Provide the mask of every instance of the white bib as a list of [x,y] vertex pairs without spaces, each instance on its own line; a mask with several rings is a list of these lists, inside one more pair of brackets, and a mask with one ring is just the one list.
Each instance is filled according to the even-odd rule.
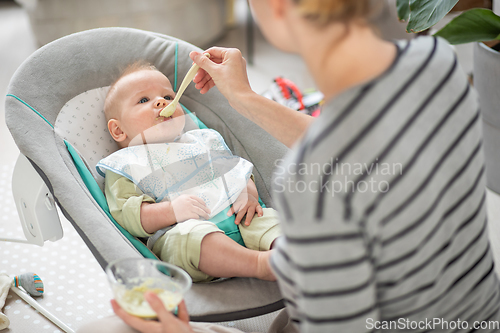
[[146,194],[152,197],[157,202],[165,200],[171,201],[183,194],[195,195],[202,199],[211,211],[210,218],[214,216],[232,204],[246,187],[253,168],[253,163],[232,154],[219,133],[210,129],[199,129],[187,132],[171,143],[141,145],[123,148],[103,159],[96,166],[97,172],[104,177],[106,169],[126,177],[132,181]]

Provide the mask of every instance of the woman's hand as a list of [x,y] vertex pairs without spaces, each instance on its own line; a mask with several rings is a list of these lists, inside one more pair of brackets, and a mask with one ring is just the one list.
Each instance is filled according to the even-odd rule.
[[129,314],[119,306],[115,300],[111,300],[111,304],[114,312],[118,316],[128,325],[137,330],[143,333],[169,333],[173,332],[178,333],[192,333],[193,331],[189,325],[189,316],[184,301],[179,304],[177,317],[165,309],[163,304],[156,294],[151,292],[147,292],[143,295],[157,315],[159,321],[145,320]]
[[210,210],[202,199],[196,196],[192,195],[182,195],[175,199],[171,203],[171,207],[174,215],[177,222],[181,222],[185,221],[189,219],[198,219],[202,218],[208,220],[209,218]]
[[245,60],[238,49],[231,49],[214,47],[202,52],[210,54],[210,59],[199,52],[192,51],[189,56],[200,68],[193,80],[202,94],[208,92],[212,87],[217,86],[218,90],[223,94],[235,110],[261,127],[277,139],[290,148],[303,136],[310,124],[315,118],[301,113],[258,94],[252,91],[248,79]]
[[[225,96],[232,105],[236,102],[237,95],[243,94],[248,92],[252,92],[248,79],[246,68],[246,62],[239,49],[229,48],[212,47],[202,53],[194,51],[189,54],[191,58],[200,68],[193,80],[195,86],[203,95],[216,85],[221,93]],[[205,52],[210,54],[210,59],[204,56]]]

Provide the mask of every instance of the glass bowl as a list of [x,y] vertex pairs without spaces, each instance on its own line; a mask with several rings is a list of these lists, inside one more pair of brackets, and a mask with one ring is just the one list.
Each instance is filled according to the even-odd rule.
[[146,291],[154,292],[162,301],[165,307],[169,311],[173,311],[182,300],[184,295],[192,285],[192,281],[189,275],[183,270],[173,265],[161,261],[142,258],[128,258],[116,260],[110,263],[105,270],[115,299],[122,308],[128,313],[138,317],[154,319],[158,317],[143,296]]

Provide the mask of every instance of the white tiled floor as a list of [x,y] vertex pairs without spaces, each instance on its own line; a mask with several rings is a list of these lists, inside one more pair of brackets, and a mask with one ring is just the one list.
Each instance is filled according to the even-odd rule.
[[[45,307],[74,329],[84,322],[96,319],[110,312],[109,300],[111,296],[104,274],[88,249],[70,224],[61,217],[65,235],[62,240],[54,243],[49,242],[43,247],[21,244],[0,242],[0,273],[14,275],[29,271],[39,274],[45,284],[46,294],[38,301]],[[14,164],[19,152],[5,124],[4,117],[4,105],[8,82],[18,66],[34,51],[36,47],[27,16],[21,8],[9,2],[0,0],[0,209],[2,213],[0,220],[0,237],[19,238],[23,236],[12,197],[10,183]],[[283,76],[293,81],[302,89],[313,87],[314,83],[307,73],[307,68],[297,56],[283,53],[270,46],[256,29],[255,54],[255,64],[248,67],[250,82],[255,91],[261,93],[267,88],[274,77]],[[11,321],[10,329],[3,331],[7,333],[60,332],[58,328],[11,293],[4,309]],[[222,46],[239,47],[246,53],[245,35],[246,1],[236,1],[238,25],[216,44]],[[497,261],[500,260],[500,196],[488,191],[488,211],[492,244]],[[401,24],[390,20],[384,22],[382,29],[384,34],[393,37],[406,37]],[[470,46],[462,46],[457,48],[461,65],[469,73],[472,69],[472,55]],[[245,330],[254,330],[260,327],[251,320],[228,325],[234,325]]]

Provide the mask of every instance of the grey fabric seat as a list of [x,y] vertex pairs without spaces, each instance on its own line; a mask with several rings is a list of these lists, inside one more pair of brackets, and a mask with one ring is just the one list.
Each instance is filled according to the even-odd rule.
[[[153,64],[168,77],[176,89],[192,63],[188,55],[191,50],[200,50],[192,45],[174,38],[154,33],[129,28],[105,28],[86,31],[61,38],[39,49],[22,64],[11,80],[6,99],[6,122],[22,154],[27,157],[48,186],[65,216],[73,225],[103,268],[110,262],[120,258],[145,256],[138,241],[123,233],[109,217],[98,197],[99,187],[89,185],[89,178],[97,178],[90,181],[99,184],[89,153],[84,142],[79,142],[80,133],[69,138],[64,137],[65,128],[56,124],[62,109],[75,97],[85,92],[109,86],[126,65],[136,60],[143,59]],[[256,184],[262,200],[268,207],[274,207],[271,192],[272,173],[276,160],[282,158],[288,149],[259,127],[233,110],[223,96],[215,88],[203,96],[190,84],[180,101],[188,109],[192,111],[209,127],[221,133],[232,152],[253,162]],[[186,297],[186,303],[193,321],[220,321],[237,320],[263,314],[283,308],[283,303],[276,283],[247,278],[234,278],[202,284],[195,284]],[[83,117],[76,106],[73,117]],[[81,127],[86,136],[90,144],[88,128]],[[101,150],[100,140],[96,139],[94,146]],[[68,149],[74,149],[78,154],[71,155]],[[79,158],[83,163],[78,167],[75,163]],[[96,134],[101,140],[106,141],[100,134]]]

